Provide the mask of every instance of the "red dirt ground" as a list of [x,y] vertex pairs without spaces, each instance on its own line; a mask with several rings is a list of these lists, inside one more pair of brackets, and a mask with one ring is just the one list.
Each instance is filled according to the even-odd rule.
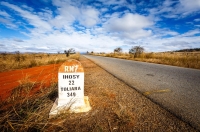
[[[57,82],[58,80],[58,70],[61,65],[62,64],[51,64],[53,65],[48,65],[31,68],[27,69],[23,69],[12,71],[4,72],[0,73],[0,98],[3,100],[9,97],[11,93],[11,90],[15,88],[20,85],[20,81],[22,81],[26,79],[28,76],[28,81],[35,82],[38,84],[43,84],[41,85],[47,86],[51,83],[53,82]],[[34,91],[40,87],[41,86],[37,86],[38,87],[34,88]]]

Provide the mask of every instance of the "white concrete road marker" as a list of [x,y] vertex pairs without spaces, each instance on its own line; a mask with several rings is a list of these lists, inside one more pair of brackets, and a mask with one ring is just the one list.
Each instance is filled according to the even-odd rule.
[[84,96],[84,70],[80,62],[76,60],[72,59],[71,59],[69,60],[68,60],[60,66],[58,74],[58,97],[55,102],[49,114],[50,117],[54,116],[58,114],[69,112],[79,113],[80,112],[86,112],[90,110],[91,110],[91,105],[90,107],[89,101],[87,96]]

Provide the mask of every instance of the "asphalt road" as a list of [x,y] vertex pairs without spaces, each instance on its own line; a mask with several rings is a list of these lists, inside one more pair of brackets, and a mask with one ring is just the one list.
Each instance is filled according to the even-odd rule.
[[83,55],[94,62],[109,72],[135,89],[149,98],[154,102],[158,104],[192,126],[199,130],[200,130],[200,70],[186,68],[182,68],[178,67],[165,65],[149,63],[134,61],[120,59],[104,57],[95,56],[87,55]]

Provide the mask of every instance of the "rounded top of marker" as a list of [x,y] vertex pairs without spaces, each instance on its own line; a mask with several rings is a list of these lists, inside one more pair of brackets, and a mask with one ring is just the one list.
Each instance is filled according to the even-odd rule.
[[70,59],[68,60],[61,65],[58,72],[63,73],[71,73],[84,72],[84,70],[80,62],[74,59]]

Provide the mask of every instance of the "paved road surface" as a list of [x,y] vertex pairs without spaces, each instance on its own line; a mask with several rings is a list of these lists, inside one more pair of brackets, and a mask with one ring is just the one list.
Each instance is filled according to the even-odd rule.
[[141,62],[127,60],[112,58],[87,55],[84,56],[93,61],[112,74],[145,95],[152,100],[157,103],[161,106],[174,114],[178,117],[187,122],[194,127],[200,130],[200,70],[171,66],[156,64]]

